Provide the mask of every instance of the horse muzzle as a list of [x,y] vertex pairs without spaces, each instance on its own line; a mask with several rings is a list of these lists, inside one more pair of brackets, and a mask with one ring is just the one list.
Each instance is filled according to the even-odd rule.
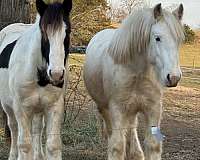
[[181,77],[181,75],[179,76],[172,75],[168,74],[167,76],[167,80],[166,85],[168,87],[176,87],[177,86],[179,81],[180,81]]
[[65,70],[60,70],[62,71],[58,70],[56,70],[52,71],[54,70],[49,70],[49,75],[51,84],[55,86],[60,86],[64,84],[64,80]]

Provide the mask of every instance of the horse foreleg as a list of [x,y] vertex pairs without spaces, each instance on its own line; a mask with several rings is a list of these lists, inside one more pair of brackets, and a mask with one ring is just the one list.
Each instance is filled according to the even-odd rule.
[[129,134],[127,136],[127,146],[129,143],[129,147],[127,147],[127,160],[144,160],[144,154],[142,150],[141,145],[139,141],[137,130],[137,116],[135,115],[131,115],[130,120],[130,127]]
[[145,132],[145,139],[144,143],[145,147],[145,159],[150,160],[161,160],[162,146],[162,138],[163,138],[161,133],[160,132],[160,122],[162,110],[162,107],[159,103],[158,105],[152,106],[150,107],[152,108],[146,108],[145,115],[146,121],[147,119],[147,126]]
[[39,114],[35,114],[33,118],[32,125],[32,133],[33,141],[32,139],[33,143],[33,160],[44,160],[44,155],[42,145],[42,136],[44,124],[43,123],[43,113],[37,113]]
[[28,108],[26,108],[16,101],[15,100],[13,108],[14,112],[18,125],[18,143],[17,141],[18,147],[18,160],[31,160],[33,159],[32,152],[32,144],[31,127],[32,118],[33,112],[32,114],[32,109],[27,107]]
[[11,145],[9,157],[9,160],[17,160],[18,151],[17,146],[17,139],[18,135],[17,120],[16,122],[15,116],[12,109],[8,106],[3,105],[4,110],[7,116],[8,121],[8,125],[10,129],[8,129],[11,134]]
[[124,118],[124,116],[120,109],[120,106],[118,106],[114,104],[113,104],[109,106],[111,118],[111,127],[112,131],[110,136],[108,138],[108,160],[124,160],[126,155],[126,142],[127,124],[128,124]]
[[46,147],[46,151],[47,159],[50,160],[62,160],[62,144],[60,132],[61,130],[61,124],[63,119],[64,107],[64,100],[63,96],[61,96],[54,106],[48,108],[46,118],[47,118],[46,122],[47,122],[46,128],[47,140]]

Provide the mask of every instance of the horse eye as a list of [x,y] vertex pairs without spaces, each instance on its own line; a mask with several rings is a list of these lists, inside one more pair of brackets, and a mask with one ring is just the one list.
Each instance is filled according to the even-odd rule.
[[160,37],[156,37],[156,41],[159,42],[161,41]]

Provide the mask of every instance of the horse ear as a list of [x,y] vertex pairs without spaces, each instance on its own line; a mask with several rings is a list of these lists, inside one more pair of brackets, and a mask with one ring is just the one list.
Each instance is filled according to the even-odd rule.
[[180,4],[179,7],[172,12],[175,17],[179,20],[182,20],[184,9],[183,4]]
[[36,0],[36,6],[37,10],[41,17],[43,15],[48,5],[42,0]]
[[69,14],[71,12],[72,6],[72,0],[64,0],[63,3],[63,5],[64,13]]
[[163,14],[162,13],[162,7],[160,2],[159,4],[158,4],[154,7],[153,14],[154,12],[154,17],[157,21],[158,20],[162,17]]

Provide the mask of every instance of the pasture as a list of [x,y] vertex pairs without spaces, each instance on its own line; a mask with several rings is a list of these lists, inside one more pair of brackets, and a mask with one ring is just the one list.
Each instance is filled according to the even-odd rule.
[[[200,78],[200,70],[193,68],[200,68],[200,44],[196,43],[195,44],[185,45],[181,48],[181,64],[183,67],[183,77],[181,82],[177,88],[165,90],[164,102],[163,106],[164,108],[162,124],[162,131],[166,137],[163,146],[164,152],[162,156],[164,160],[197,160],[200,156]],[[69,61],[70,65],[69,69],[70,81],[66,94],[65,103],[66,108],[65,117],[63,121],[62,135],[63,147],[63,160],[105,160],[107,150],[105,147],[105,141],[101,134],[101,121],[97,117],[97,113],[95,105],[90,98],[87,93],[84,86],[82,76],[82,67],[84,60],[84,55],[71,55]],[[0,138],[0,160],[6,160],[8,155],[9,149],[8,141],[2,136]],[[143,118],[141,115],[139,125],[143,125]],[[142,134],[140,134],[140,139],[143,140]],[[143,129],[141,129],[139,133],[143,133]]]

